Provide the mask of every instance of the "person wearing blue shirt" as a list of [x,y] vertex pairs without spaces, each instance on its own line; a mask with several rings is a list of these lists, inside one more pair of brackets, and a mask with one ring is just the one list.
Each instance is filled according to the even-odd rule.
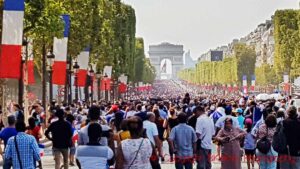
[[240,128],[243,129],[244,127],[244,123],[245,119],[243,115],[243,110],[241,108],[237,108],[236,111],[238,113],[238,117],[237,118]]
[[169,138],[170,143],[171,151],[175,153],[175,168],[178,169],[184,169],[182,168],[188,169],[192,169],[193,167],[193,161],[194,155],[196,151],[196,144],[197,138],[195,130],[190,126],[186,125],[187,119],[187,115],[184,113],[180,113],[178,116],[179,124],[172,129]]
[[163,104],[159,104],[159,113],[161,118],[163,119],[167,119],[168,117],[167,109],[166,111],[165,108]]
[[9,126],[3,129],[0,133],[0,139],[4,141],[4,147],[6,147],[8,139],[13,136],[17,135],[17,132],[15,128],[15,123],[16,121],[15,116],[11,115],[12,116],[8,116],[8,124]]
[[32,136],[25,133],[26,127],[25,123],[19,120],[16,124],[16,129],[18,132],[17,136],[12,137],[8,140],[6,149],[5,154],[5,161],[9,160],[10,159],[12,160],[13,168],[18,169],[22,168],[25,169],[34,169],[37,167],[36,166],[35,162],[38,161],[39,163],[39,168],[42,168],[41,164],[41,160],[39,152],[39,148],[36,139]]

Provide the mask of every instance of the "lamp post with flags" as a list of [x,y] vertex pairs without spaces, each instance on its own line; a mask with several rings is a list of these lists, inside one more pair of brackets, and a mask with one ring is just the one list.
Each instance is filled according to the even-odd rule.
[[[50,104],[52,103],[53,99],[53,90],[52,75],[53,71],[52,67],[54,63],[55,56],[52,51],[51,49],[47,54],[48,65],[49,81],[49,100]],[[51,104],[50,106],[52,106]]]
[[80,67],[81,66],[79,66],[77,61],[75,61],[73,66],[74,74],[75,88],[75,102],[78,102],[78,71]]

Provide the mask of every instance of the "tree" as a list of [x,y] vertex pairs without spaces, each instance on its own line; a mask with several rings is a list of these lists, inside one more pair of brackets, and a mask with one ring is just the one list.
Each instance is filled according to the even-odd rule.
[[255,52],[253,48],[244,44],[236,44],[234,47],[234,56],[229,57],[224,59],[223,61],[211,62],[205,61],[207,62],[200,62],[197,64],[195,69],[187,69],[178,74],[180,78],[191,82],[203,85],[207,84],[212,85],[217,85],[221,84],[225,85],[230,84],[242,84],[242,75],[246,75],[250,78],[255,72],[255,65],[256,57]]
[[144,42],[142,38],[137,38],[136,40],[136,44],[135,61],[135,75],[134,82],[142,82],[143,80],[143,76],[144,62],[145,58],[144,47]]
[[[238,80],[241,84],[243,75],[246,75],[248,79],[253,75],[255,74],[255,70],[256,54],[254,49],[252,46],[248,46],[245,44],[237,44],[234,46],[234,50],[235,56],[237,60],[237,67],[238,73],[237,71],[238,76]],[[249,80],[248,82],[250,82]]]
[[63,37],[63,28],[64,28],[62,20],[60,16],[64,13],[62,5],[62,2],[54,0],[26,0],[25,3],[26,7],[25,8],[25,13],[24,36],[28,38],[33,39],[34,49],[33,53],[35,64],[41,77],[42,74],[42,61],[43,49],[44,45],[49,50],[52,46],[54,37]]
[[275,42],[275,47],[274,66],[276,74],[278,80],[282,81],[283,74],[287,73],[292,76],[299,75],[299,65],[300,67],[299,60],[299,39],[300,41],[299,34],[300,36],[299,29],[299,10],[278,10],[275,14],[274,20],[275,30],[274,34]]

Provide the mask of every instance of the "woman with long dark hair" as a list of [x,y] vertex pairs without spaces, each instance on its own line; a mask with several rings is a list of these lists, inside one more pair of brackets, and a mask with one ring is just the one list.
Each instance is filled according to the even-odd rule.
[[179,124],[178,118],[177,116],[174,108],[171,108],[169,111],[169,117],[167,120],[166,118],[163,125],[164,129],[165,127],[164,138],[168,140],[169,148],[170,157],[170,161],[173,162],[173,152],[172,152],[169,139],[167,139],[169,136],[170,132],[173,128]]
[[159,136],[159,138],[162,142],[164,139],[163,137],[164,131],[165,130],[163,126],[164,122],[164,119],[160,117],[159,110],[160,109],[154,108],[152,112],[155,114],[155,123],[157,127]]

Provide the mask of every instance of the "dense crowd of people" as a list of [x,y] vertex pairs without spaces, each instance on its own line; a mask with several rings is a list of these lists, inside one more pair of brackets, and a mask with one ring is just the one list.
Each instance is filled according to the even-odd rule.
[[[30,119],[24,119],[24,115],[20,106],[15,103],[12,107],[12,113],[2,120],[3,128],[0,133],[0,138],[4,144],[3,156],[4,160],[4,168],[10,168],[33,169],[37,167],[42,168],[42,164],[39,149],[42,145],[39,140],[44,136],[52,142],[52,150],[55,163],[55,169],[68,168],[75,165],[83,169],[106,169],[112,167],[116,169],[160,169],[163,162],[169,160],[176,169],[192,169],[195,162],[197,169],[211,169],[213,160],[221,160],[221,169],[241,169],[243,157],[245,157],[248,169],[254,168],[256,162],[260,169],[300,169],[300,120],[296,108],[290,105],[290,97],[279,100],[258,101],[253,97],[244,96],[198,95],[196,91],[185,93],[189,87],[174,81],[159,81],[154,84],[152,91],[135,93],[129,100],[119,100],[114,102],[100,101],[95,101],[91,104],[81,103],[54,105],[49,108],[50,118],[46,119],[45,112],[38,102],[30,106]],[[168,152],[164,152],[164,142],[166,140],[168,147]]]

